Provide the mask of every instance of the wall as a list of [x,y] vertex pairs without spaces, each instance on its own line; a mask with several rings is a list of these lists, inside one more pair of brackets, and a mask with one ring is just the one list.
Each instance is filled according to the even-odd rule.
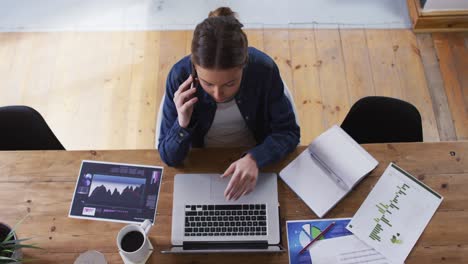
[[437,11],[442,11],[461,10],[468,10],[468,1],[466,0],[426,0],[423,9],[424,12]]

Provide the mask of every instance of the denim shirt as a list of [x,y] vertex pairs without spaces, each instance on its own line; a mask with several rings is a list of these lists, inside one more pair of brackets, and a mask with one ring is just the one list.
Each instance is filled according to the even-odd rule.
[[[248,151],[254,158],[259,168],[278,161],[295,149],[299,142],[300,136],[300,128],[296,123],[292,105],[284,93],[284,86],[277,65],[268,55],[254,48],[248,47],[248,62],[244,68],[239,92],[235,96],[236,103],[249,129],[255,138],[257,145]],[[190,123],[186,129],[181,127],[178,122],[177,111],[173,98],[180,85],[188,78],[191,72],[191,63],[190,56],[186,56],[174,65],[170,71],[167,79],[158,149],[162,160],[170,166],[176,166],[182,164],[191,147],[199,148],[204,147],[204,139],[214,119],[217,106],[213,98],[199,86],[196,92],[198,100],[194,107]]]

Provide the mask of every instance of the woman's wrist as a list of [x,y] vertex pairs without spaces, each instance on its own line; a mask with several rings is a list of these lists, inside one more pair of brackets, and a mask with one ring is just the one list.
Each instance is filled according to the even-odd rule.
[[244,157],[254,162],[258,169],[258,165],[256,160],[252,154],[251,153],[247,153]]

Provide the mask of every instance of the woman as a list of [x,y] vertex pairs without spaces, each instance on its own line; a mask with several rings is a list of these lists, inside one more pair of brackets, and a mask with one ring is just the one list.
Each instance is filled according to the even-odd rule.
[[284,94],[284,87],[277,67],[273,60],[261,51],[248,46],[247,37],[241,29],[243,25],[235,18],[235,14],[229,8],[223,7],[209,13],[209,17],[196,26],[193,37],[190,56],[185,57],[175,64],[168,75],[158,149],[164,162],[171,166],[182,163],[191,147],[236,147],[241,146],[250,148],[243,157],[231,164],[221,177],[232,176],[224,194],[227,200],[236,200],[243,195],[250,193],[256,185],[259,169],[282,158],[296,147],[299,142],[300,130],[296,123],[292,105]]

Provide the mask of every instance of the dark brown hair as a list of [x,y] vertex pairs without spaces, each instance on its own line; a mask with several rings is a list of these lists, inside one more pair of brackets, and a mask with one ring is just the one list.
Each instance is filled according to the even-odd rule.
[[229,7],[221,7],[209,13],[210,16],[196,26],[193,37],[191,47],[191,51],[192,55],[191,59],[193,63],[207,69],[228,69],[245,65],[248,59],[248,43],[246,35],[242,30],[243,25],[238,20],[235,13]]

